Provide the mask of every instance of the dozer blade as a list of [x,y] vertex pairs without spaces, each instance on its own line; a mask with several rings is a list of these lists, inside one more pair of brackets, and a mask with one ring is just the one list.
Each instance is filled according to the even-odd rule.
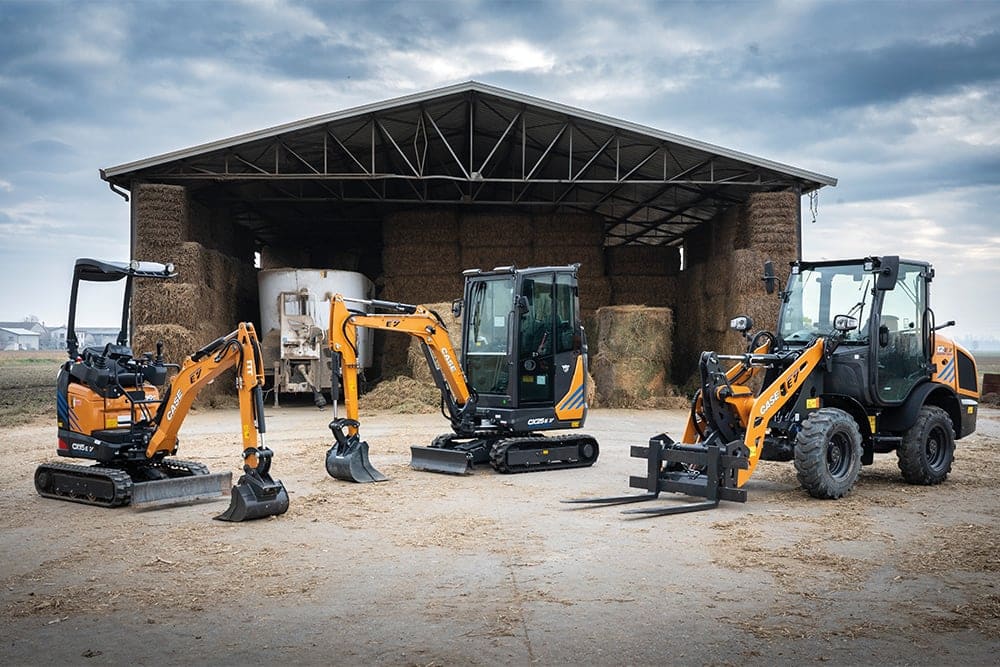
[[327,453],[326,462],[327,473],[336,479],[360,483],[381,482],[389,479],[375,468],[369,460],[369,444],[365,441],[353,439],[346,447],[336,443]]
[[289,509],[289,498],[281,481],[274,481],[267,475],[262,476],[249,469],[232,488],[230,505],[224,512],[214,518],[221,521],[239,522],[283,514]]
[[134,483],[132,487],[131,508],[138,510],[142,510],[220,500],[224,499],[227,490],[232,482],[232,472],[200,474],[161,480]]
[[465,475],[473,473],[473,456],[466,451],[435,447],[411,446],[411,460],[410,464],[413,469],[448,474]]

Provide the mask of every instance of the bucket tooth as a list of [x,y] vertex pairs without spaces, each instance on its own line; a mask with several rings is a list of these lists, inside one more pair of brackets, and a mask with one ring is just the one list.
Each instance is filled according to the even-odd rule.
[[223,500],[227,490],[232,482],[232,472],[200,474],[161,480],[133,483],[132,488],[131,508],[138,510],[142,510],[212,501]]
[[245,474],[241,476],[237,484],[232,487],[230,505],[224,512],[214,518],[221,521],[239,522],[283,514],[289,509],[289,498],[286,490],[281,482],[273,480],[266,474],[262,475],[245,465]]

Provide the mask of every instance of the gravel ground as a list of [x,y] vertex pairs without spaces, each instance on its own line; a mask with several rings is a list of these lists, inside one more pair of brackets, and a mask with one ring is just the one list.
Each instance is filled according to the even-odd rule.
[[[628,458],[628,448],[662,431],[681,432],[684,411],[594,410],[586,426],[602,445],[601,458],[593,468],[507,476],[485,469],[463,478],[409,470],[408,445],[427,443],[446,426],[440,415],[364,414],[362,429],[374,464],[392,479],[384,484],[357,485],[334,481],[323,470],[331,411],[299,406],[268,407],[268,444],[276,451],[273,472],[288,488],[292,505],[285,516],[238,524],[211,521],[226,505],[214,503],[144,512],[103,509],[39,498],[31,486],[35,465],[54,458],[55,426],[46,419],[8,427],[0,444],[7,480],[0,495],[0,611],[3,615],[0,664],[230,664],[273,659],[304,664],[752,664],[769,665],[821,661],[837,664],[995,664],[1000,628],[997,479],[1000,474],[1000,411],[983,409],[978,433],[959,442],[953,473],[941,487],[910,487],[900,480],[892,454],[865,468],[854,492],[840,501],[815,501],[798,488],[791,463],[762,462],[748,484],[749,501],[699,513],[629,521],[612,508],[575,510],[557,502],[563,498],[624,493],[628,474],[641,474],[644,463]],[[237,410],[194,411],[183,428],[180,456],[236,473],[240,454]]]

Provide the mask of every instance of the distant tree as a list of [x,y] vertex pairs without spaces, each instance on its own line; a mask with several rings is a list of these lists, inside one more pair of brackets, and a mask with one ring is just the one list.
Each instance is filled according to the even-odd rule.
[[28,314],[23,320],[24,322],[29,323],[37,323],[41,320],[35,315]]

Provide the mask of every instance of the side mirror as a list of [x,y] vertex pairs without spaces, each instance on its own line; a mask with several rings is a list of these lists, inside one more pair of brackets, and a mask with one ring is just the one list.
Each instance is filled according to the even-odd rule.
[[875,289],[881,291],[889,291],[893,290],[898,279],[899,265],[899,256],[883,256],[877,268]]
[[889,342],[889,327],[883,324],[879,327],[879,331],[878,336],[879,346],[883,348],[888,346]]
[[772,261],[766,261],[764,264],[764,275],[762,279],[765,283],[765,288],[767,293],[770,294],[774,293],[777,279],[775,275]]
[[859,324],[858,319],[847,315],[836,315],[833,324],[836,331],[844,333],[858,328]]
[[730,321],[730,328],[740,333],[745,333],[753,328],[753,321],[751,317],[746,315],[740,315]]
[[453,315],[456,319],[460,319],[461,317],[463,306],[463,299],[457,299],[452,302],[451,307],[451,311]]

